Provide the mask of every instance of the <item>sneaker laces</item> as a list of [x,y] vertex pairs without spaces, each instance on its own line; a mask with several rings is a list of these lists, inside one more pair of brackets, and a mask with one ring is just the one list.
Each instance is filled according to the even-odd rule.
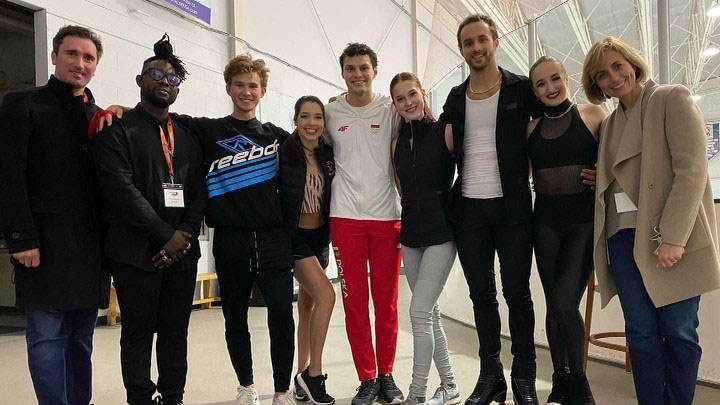
[[361,385],[357,388],[358,394],[356,394],[360,397],[366,397],[370,396],[373,392],[374,382],[375,384],[374,380],[368,380],[361,382]]
[[243,387],[242,385],[237,387],[237,391],[236,400],[240,400],[242,398],[246,396],[254,396],[254,388]]
[[319,390],[320,397],[327,395],[325,384],[325,382],[328,378],[328,374],[323,374],[325,375],[320,375],[312,377],[313,376],[309,376],[310,379],[314,380],[317,385],[317,387]]
[[277,402],[281,404],[292,405],[290,404],[295,404],[294,398],[293,397],[293,393],[289,390],[280,396],[273,399],[273,403]]
[[392,375],[391,374],[387,374],[378,379],[380,381],[380,385],[382,389],[386,391],[391,390],[398,390],[398,388],[395,383]]
[[435,391],[435,392],[431,398],[432,399],[436,398],[440,398],[444,397],[447,392],[447,390],[445,386],[444,385],[440,385]]

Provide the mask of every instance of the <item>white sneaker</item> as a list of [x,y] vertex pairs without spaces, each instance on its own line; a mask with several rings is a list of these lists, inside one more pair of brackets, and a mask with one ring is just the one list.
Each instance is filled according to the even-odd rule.
[[457,385],[449,386],[442,384],[435,392],[433,396],[428,400],[427,399],[426,405],[452,405],[457,404],[461,402],[461,397]]
[[296,405],[296,403],[293,392],[290,389],[279,397],[273,397],[272,405]]
[[259,396],[257,390],[253,387],[247,387],[239,386],[237,389],[237,394],[233,405],[260,405]]

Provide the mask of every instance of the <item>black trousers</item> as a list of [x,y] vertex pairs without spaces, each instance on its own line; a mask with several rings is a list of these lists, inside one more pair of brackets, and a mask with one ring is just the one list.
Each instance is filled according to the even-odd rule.
[[283,229],[249,231],[241,229],[225,228],[216,228],[213,248],[225,322],[225,336],[229,354],[240,385],[247,386],[254,383],[252,367],[251,339],[248,327],[248,304],[253,284],[257,283],[268,311],[267,319],[270,339],[270,351],[275,392],[289,391],[294,355],[294,324],[292,303],[293,293],[292,257],[289,237]]
[[593,263],[592,250],[593,222],[574,224],[556,224],[542,221],[539,217],[534,220],[534,245],[537,267],[543,287],[547,307],[546,324],[546,331],[551,353],[554,371],[568,371],[581,374],[584,370],[584,346],[585,332],[583,319],[578,308],[589,278]]
[[[156,391],[160,393],[165,403],[176,403],[182,401],[187,373],[187,338],[189,321],[196,281],[197,267],[185,270],[149,272],[126,264],[111,261],[111,269],[117,293],[121,314],[121,367],[123,380],[127,393],[127,403],[133,405],[153,405],[152,398]],[[153,336],[157,332],[156,353],[158,373],[157,386],[151,379],[151,363]]]
[[507,216],[503,198],[485,199],[462,198],[457,203],[462,204],[455,231],[455,238],[459,258],[468,284],[473,305],[475,322],[480,346],[481,374],[491,374],[501,372],[500,350],[501,346],[500,337],[501,323],[498,308],[494,266],[496,251],[499,258],[502,292],[509,309],[509,326],[512,342],[511,351],[513,355],[512,376],[520,378],[533,378],[536,372],[534,338],[534,314],[529,284],[532,256],[532,222],[515,223]]

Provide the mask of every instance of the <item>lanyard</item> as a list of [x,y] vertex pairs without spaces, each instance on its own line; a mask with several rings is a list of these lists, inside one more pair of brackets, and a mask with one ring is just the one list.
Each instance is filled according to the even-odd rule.
[[171,119],[168,116],[167,121],[167,125],[169,141],[169,144],[164,132],[162,126],[159,127],[160,133],[160,138],[163,150],[164,155],[169,171],[170,176],[170,180],[174,185],[174,175],[173,160],[175,148],[175,144],[174,133]]

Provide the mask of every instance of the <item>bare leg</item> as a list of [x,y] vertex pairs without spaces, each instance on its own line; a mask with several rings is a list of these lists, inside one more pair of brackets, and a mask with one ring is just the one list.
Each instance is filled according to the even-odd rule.
[[[309,335],[309,374],[314,377],[322,374],[322,354],[331,316],[335,301],[335,293],[333,287],[316,257],[309,257],[295,262],[295,277],[304,291],[308,294],[314,305],[310,311],[309,320],[305,329],[305,336]],[[304,368],[297,367],[301,373]],[[298,335],[300,332],[300,325],[298,325]],[[302,362],[299,356],[299,367]]]
[[[313,310],[315,304],[309,293],[301,286],[299,290],[297,303],[298,305],[297,343],[297,366],[298,364],[297,375],[303,371],[308,367],[310,360],[310,338],[309,329],[310,316]],[[297,279],[297,269],[295,275]]]

